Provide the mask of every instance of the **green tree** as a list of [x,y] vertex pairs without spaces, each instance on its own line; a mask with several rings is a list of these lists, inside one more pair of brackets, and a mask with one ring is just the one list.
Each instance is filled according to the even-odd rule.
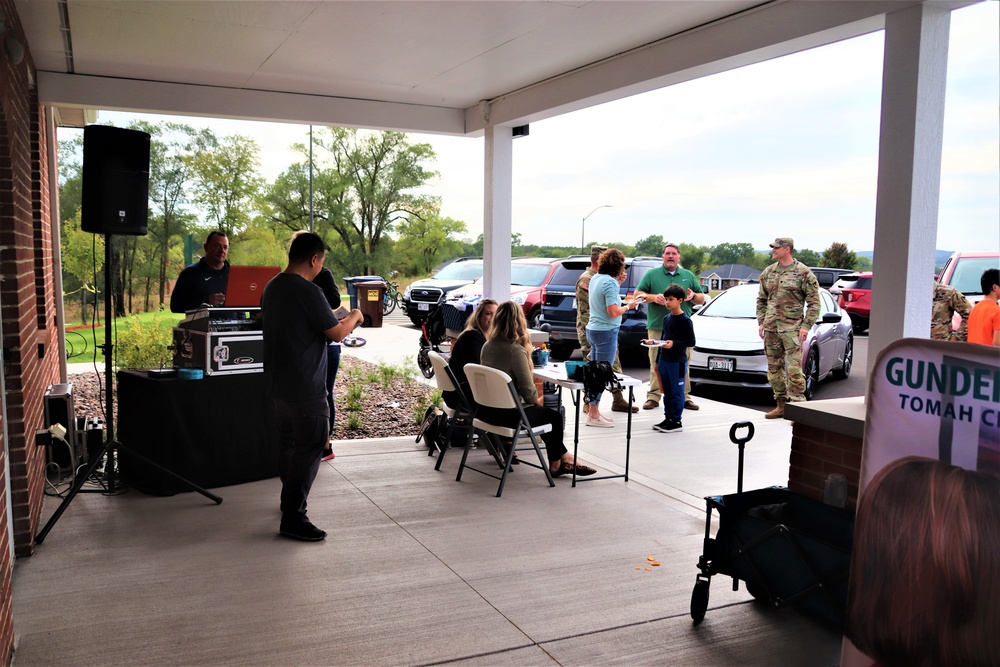
[[[484,238],[484,234],[479,234],[474,242],[466,245],[462,256],[483,256],[485,243]],[[539,246],[522,246],[521,243],[522,234],[516,232],[511,234],[511,240],[512,249],[519,251],[512,254],[519,257],[521,253],[525,253],[528,248],[537,249]],[[540,255],[528,255],[531,256],[542,256]]]
[[710,254],[709,263],[713,266],[719,266],[727,264],[741,264],[748,265],[753,261],[755,252],[751,243],[723,243],[716,246],[710,250]]
[[240,135],[230,135],[219,139],[210,129],[202,129],[193,140],[194,153],[187,158],[194,177],[193,199],[205,212],[211,227],[222,230],[229,236],[233,236],[244,229],[253,217],[253,212],[259,208],[264,182],[257,172],[259,168],[259,147],[254,139]]
[[99,276],[103,270],[105,255],[104,237],[82,231],[79,208],[73,216],[62,222],[61,255],[63,273],[75,277],[77,282],[77,292],[80,297],[82,323],[87,324],[87,305],[88,295],[94,295],[95,321],[97,320],[96,295],[98,291],[95,286],[101,282]]
[[426,275],[443,260],[460,255],[463,244],[458,240],[458,235],[466,232],[467,228],[464,222],[439,216],[439,207],[436,203],[419,214],[410,215],[400,221],[397,226],[397,247],[395,268],[405,275]]
[[773,262],[770,252],[755,252],[753,257],[746,265],[758,270],[762,270]]
[[857,257],[855,252],[849,250],[847,244],[834,242],[823,253],[823,257],[820,264],[821,267],[836,268],[855,269],[857,265]]
[[480,257],[483,256],[484,248],[484,235],[480,233],[474,241],[464,241],[462,250],[460,256]]
[[856,265],[854,268],[858,271],[873,271],[873,266],[871,258],[867,257],[868,256],[858,255]]
[[796,250],[794,254],[796,259],[807,266],[812,267],[820,266],[819,262],[822,260],[822,256],[816,251],[808,249],[804,249],[800,250]]
[[313,231],[325,237],[334,230],[329,222],[337,217],[350,217],[349,182],[327,161],[318,165],[314,157],[312,165],[312,195],[310,203],[310,178],[309,149],[305,144],[295,143],[290,148],[306,157],[306,161],[291,165],[267,189],[264,199],[267,206],[266,217],[274,224],[291,231],[310,229],[310,205],[312,209]]
[[148,228],[150,242],[155,244],[155,250],[147,253],[147,260],[155,267],[155,271],[145,267],[143,271],[146,281],[145,311],[150,309],[149,292],[154,282],[158,288],[159,304],[165,303],[166,287],[169,278],[176,275],[181,267],[171,267],[171,244],[180,244],[186,229],[196,220],[182,208],[188,196],[191,173],[189,156],[193,150],[193,141],[197,133],[192,127],[174,123],[160,123],[156,124],[140,121],[131,127],[151,134],[149,193],[150,206],[155,215],[150,216]]
[[351,261],[359,263],[360,272],[373,273],[389,265],[388,248],[391,244],[390,232],[397,221],[417,213],[427,206],[427,199],[413,192],[437,174],[422,167],[423,162],[435,159],[435,154],[429,144],[410,144],[405,134],[397,132],[364,132],[350,128],[326,128],[314,136],[314,144],[326,153],[327,161],[338,178],[329,178],[334,204],[330,204],[330,226],[343,244]]
[[59,173],[60,221],[65,221],[74,217],[80,209],[82,204],[82,157],[83,139],[81,134],[73,139],[60,140],[58,149]]
[[644,255],[653,256],[662,256],[665,241],[661,235],[651,235],[638,241],[634,247],[634,256]]
[[697,276],[705,269],[710,268],[705,265],[708,247],[684,243],[680,243],[678,248],[681,256],[681,265],[693,273]]
[[283,268],[287,263],[287,252],[292,234],[277,232],[264,224],[252,224],[237,237],[231,240],[229,259],[232,264],[260,266],[279,266]]

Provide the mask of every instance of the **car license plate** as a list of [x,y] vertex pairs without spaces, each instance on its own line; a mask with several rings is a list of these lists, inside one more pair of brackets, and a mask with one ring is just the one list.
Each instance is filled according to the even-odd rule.
[[574,310],[578,309],[577,308],[577,302],[576,298],[573,298],[572,303],[571,309]]
[[735,369],[735,358],[713,357],[709,356],[708,359],[708,370],[713,371],[718,371],[733,372]]
[[429,305],[431,304],[423,303],[418,303],[418,311],[428,311],[429,309]]

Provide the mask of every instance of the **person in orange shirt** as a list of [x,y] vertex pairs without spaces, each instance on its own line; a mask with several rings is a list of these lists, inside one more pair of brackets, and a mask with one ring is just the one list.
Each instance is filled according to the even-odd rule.
[[992,268],[985,270],[981,278],[981,286],[984,296],[983,300],[976,304],[971,311],[968,320],[968,342],[994,346],[1000,346],[1000,306],[998,302],[1000,298],[1000,269]]

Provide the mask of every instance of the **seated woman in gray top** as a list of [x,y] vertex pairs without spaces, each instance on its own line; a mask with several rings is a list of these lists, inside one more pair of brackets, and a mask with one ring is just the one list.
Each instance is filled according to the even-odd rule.
[[[481,364],[505,372],[511,377],[523,404],[525,415],[532,426],[551,424],[552,430],[541,435],[546,449],[553,477],[574,473],[574,465],[578,476],[592,475],[596,472],[593,468],[574,462],[574,458],[563,445],[563,419],[559,411],[543,406],[543,397],[538,394],[534,381],[530,357],[531,349],[526,320],[521,307],[512,301],[507,301],[499,306],[493,318],[487,341],[481,352]],[[477,414],[482,420],[514,427],[519,419],[516,411],[491,408],[481,406]]]

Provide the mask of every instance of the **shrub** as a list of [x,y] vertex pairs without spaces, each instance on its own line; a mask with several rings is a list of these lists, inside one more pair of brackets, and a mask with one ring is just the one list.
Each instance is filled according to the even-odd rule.
[[157,368],[171,365],[171,354],[168,348],[172,343],[173,329],[175,318],[168,313],[161,311],[151,317],[141,318],[134,315],[118,321],[116,328],[115,365],[120,368]]

